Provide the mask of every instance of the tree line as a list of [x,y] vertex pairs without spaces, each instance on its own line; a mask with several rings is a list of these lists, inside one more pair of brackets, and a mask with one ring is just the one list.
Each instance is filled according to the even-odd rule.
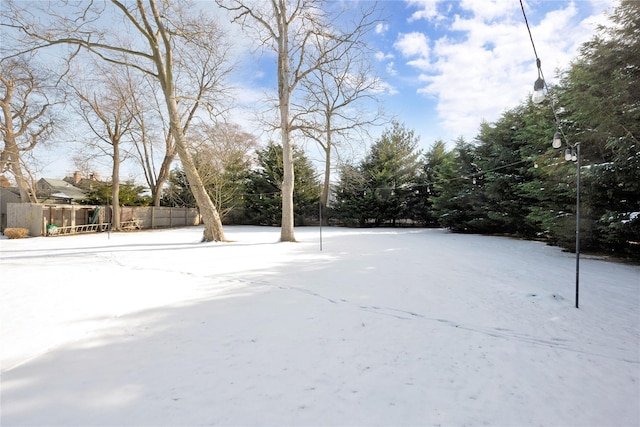
[[[133,157],[139,162],[156,205],[160,203],[161,191],[168,179],[174,160],[179,161],[204,223],[203,241],[225,241],[220,212],[205,187],[193,157],[194,148],[199,142],[192,129],[202,122],[224,123],[231,102],[227,78],[234,65],[229,53],[231,43],[223,24],[211,13],[216,5],[216,14],[226,10],[230,21],[251,38],[256,55],[271,51],[275,53],[277,65],[275,95],[269,101],[275,114],[262,121],[264,130],[278,132],[282,146],[283,176],[281,186],[281,241],[295,241],[293,196],[294,190],[293,135],[304,134],[323,145],[328,164],[331,152],[344,135],[376,122],[378,113],[368,114],[365,119],[344,110],[357,111],[359,102],[370,100],[380,81],[368,72],[368,49],[363,37],[378,23],[376,3],[352,6],[321,0],[275,0],[268,2],[245,0],[216,0],[206,7],[187,1],[166,2],[157,0],[76,2],[50,1],[31,3],[7,0],[0,11],[3,43],[0,47],[2,71],[3,149],[0,155],[0,171],[9,171],[19,189],[23,202],[36,202],[33,174],[28,161],[36,145],[46,142],[57,119],[52,112],[55,106],[68,106],[71,98],[75,110],[93,136],[94,148],[110,158],[112,167],[111,194],[116,231],[119,227],[119,167],[124,158]],[[34,70],[52,70],[49,76],[35,75]],[[62,117],[66,114],[61,107],[58,112]]]
[[[562,75],[542,106],[527,101],[507,111],[494,123],[482,123],[475,141],[457,140],[452,150],[439,140],[425,153],[416,153],[416,137],[397,123],[373,145],[368,156],[356,165],[345,165],[342,170],[333,206],[335,215],[344,222],[362,225],[396,224],[403,219],[424,225],[445,227],[458,232],[507,234],[527,238],[542,239],[569,249],[575,244],[577,173],[582,178],[580,232],[583,249],[640,258],[640,85],[640,1],[622,1],[610,16],[611,25],[599,27],[599,33],[582,46],[579,55]],[[564,136],[562,150],[553,149],[551,141],[559,135]],[[581,166],[578,172],[575,150],[580,143]]]
[[[278,70],[273,118],[263,118],[263,128],[278,131],[279,140],[259,148],[256,137],[222,118],[231,101],[225,79],[234,70],[228,59],[229,45],[219,23],[199,9],[189,8],[187,3],[150,0],[124,4],[115,0],[75,5],[74,14],[33,14],[10,0],[2,11],[2,26],[13,39],[1,47],[3,110],[3,141],[0,167],[12,173],[25,201],[33,201],[26,154],[52,133],[57,118],[51,112],[59,105],[71,106],[93,135],[87,157],[93,157],[100,151],[111,159],[113,179],[106,195],[116,207],[121,199],[118,166],[123,159],[135,157],[144,174],[151,197],[129,197],[140,190],[131,182],[122,185],[130,202],[199,207],[206,225],[202,240],[225,240],[221,222],[279,225],[283,242],[294,240],[293,227],[320,218],[326,223],[360,226],[415,225],[445,227],[457,232],[496,233],[542,239],[571,249],[574,237],[577,165],[564,159],[563,151],[581,147],[582,207],[581,233],[585,249],[637,256],[640,245],[640,170],[637,139],[640,132],[640,2],[623,0],[610,16],[611,22],[588,41],[540,106],[527,101],[506,111],[495,123],[482,123],[474,141],[435,142],[425,153],[417,149],[420,138],[396,119],[370,146],[363,160],[339,163],[337,178],[330,175],[341,145],[360,134],[366,141],[369,126],[383,124],[384,116],[375,97],[379,82],[371,73],[364,37],[377,21],[375,8],[356,10],[349,20],[336,4],[307,0],[265,2],[259,7],[237,0],[216,0],[218,5],[265,49],[276,52]],[[63,49],[61,72],[47,74],[37,54],[47,47]],[[318,175],[305,153],[303,141],[316,141],[323,154],[324,173]],[[116,35],[100,17],[118,13],[130,30]],[[563,137],[562,151],[552,149],[551,142],[559,131]],[[73,64],[84,53],[90,72]],[[55,2],[37,3],[45,12],[56,8]]]
[[[473,143],[459,138],[450,149],[444,141],[436,141],[425,153],[418,149],[418,136],[395,120],[370,147],[366,156],[358,162],[340,165],[337,182],[333,185],[326,213],[318,213],[319,182],[303,152],[298,151],[293,164],[297,164],[295,206],[300,223],[321,216],[332,223],[353,226],[380,226],[411,225],[445,227],[457,232],[500,234],[547,241],[570,250],[575,247],[577,173],[582,178],[580,235],[583,249],[629,257],[640,257],[640,156],[637,137],[640,132],[640,2],[621,2],[611,17],[611,27],[601,27],[599,33],[582,47],[579,55],[551,90],[545,103],[537,105],[528,100],[508,110],[494,123],[482,123]],[[257,169],[247,171],[237,205],[242,213],[234,221],[277,225],[280,220],[275,206],[280,193],[282,175],[279,145],[273,144],[257,153]],[[559,151],[551,145],[560,130],[564,135],[563,145]],[[578,172],[575,152],[578,143],[581,149],[581,166]]]

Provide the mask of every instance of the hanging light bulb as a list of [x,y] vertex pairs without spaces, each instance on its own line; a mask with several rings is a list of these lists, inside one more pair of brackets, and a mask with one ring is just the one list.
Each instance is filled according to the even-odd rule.
[[574,149],[572,149],[571,158],[572,161],[575,162],[578,160],[576,150]]
[[562,144],[562,136],[560,132],[558,131],[556,131],[554,135],[552,143],[552,147],[556,149],[560,148]]
[[571,151],[568,147],[565,151],[565,160],[567,161],[571,161],[573,156],[572,155]]
[[534,104],[539,104],[543,102],[545,100],[546,96],[546,92],[544,80],[540,77],[535,81],[534,86],[534,91],[532,95],[531,99]]
[[539,58],[536,58],[536,63],[538,70],[538,77],[534,84],[534,91],[532,95],[531,99],[534,104],[539,104],[543,102],[546,96],[546,86],[544,81],[542,77],[541,68],[541,62]]

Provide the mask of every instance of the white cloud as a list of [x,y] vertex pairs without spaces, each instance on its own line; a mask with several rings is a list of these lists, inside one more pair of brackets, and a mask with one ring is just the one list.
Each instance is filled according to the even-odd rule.
[[472,12],[475,19],[489,21],[509,16],[514,11],[519,9],[519,2],[512,0],[484,0],[480,1],[476,0],[461,0],[460,5],[461,8]]
[[390,76],[394,76],[397,75],[397,71],[395,68],[395,63],[392,61],[390,61],[387,65],[385,69],[387,74]]
[[424,19],[428,21],[441,18],[437,9],[438,4],[443,0],[405,0],[409,7],[416,7],[418,10],[413,13],[408,20],[410,23],[417,20]]
[[416,32],[402,34],[404,33],[399,33],[398,40],[394,43],[394,47],[400,51],[404,57],[410,57],[419,56],[425,58],[429,58],[429,51],[428,38],[424,33]]
[[411,66],[420,70],[427,71],[431,68],[429,58],[424,57],[420,57],[418,58],[407,62],[407,65]]
[[387,32],[389,28],[389,25],[384,23],[378,23],[375,28],[375,33],[378,34],[383,34]]
[[[395,46],[407,57],[412,59],[406,63],[421,71],[420,80],[423,84],[417,92],[437,99],[437,114],[442,125],[453,137],[462,135],[469,139],[475,137],[482,119],[491,122],[497,120],[503,111],[516,106],[530,94],[537,75],[534,52],[520,11],[503,0],[484,1],[462,0],[460,5],[473,13],[468,17],[456,16],[449,28],[461,34],[462,38],[443,37],[436,40],[429,52],[426,36],[415,33],[401,35]],[[580,19],[576,3],[570,2],[562,8],[547,13],[539,23],[530,24],[538,55],[541,59],[543,72],[548,83],[553,83],[557,68],[566,68],[577,53],[579,46],[594,34],[593,17]]]
[[381,80],[379,80],[374,88],[372,88],[372,92],[375,93],[384,93],[390,95],[395,95],[399,93],[398,90],[389,83],[385,81]]
[[376,60],[381,61],[382,61],[395,58],[393,57],[395,56],[391,53],[385,53],[381,51],[377,51],[375,54],[375,56]]

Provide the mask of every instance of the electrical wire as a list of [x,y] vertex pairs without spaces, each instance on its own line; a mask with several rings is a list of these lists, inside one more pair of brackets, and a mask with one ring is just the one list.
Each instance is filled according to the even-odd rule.
[[540,64],[540,60],[537,53],[535,45],[530,28],[526,14],[524,8],[523,2],[524,1],[520,0],[520,4],[523,14],[526,27],[530,38],[537,64],[538,67],[541,73]]
[[543,74],[541,66],[541,61],[538,56],[534,41],[524,7],[523,0],[519,0],[525,23],[529,36],[532,46],[535,58],[539,76],[541,77],[548,95],[550,99],[550,106],[552,110],[558,131],[559,131],[567,145],[567,146],[574,147],[574,146],[570,144],[562,127],[555,106],[555,102],[552,96]]

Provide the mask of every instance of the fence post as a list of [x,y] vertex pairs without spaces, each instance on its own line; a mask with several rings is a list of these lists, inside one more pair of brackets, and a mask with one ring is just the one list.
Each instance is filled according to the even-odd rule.
[[71,221],[70,225],[72,226],[72,230],[75,230],[76,222],[76,210],[75,205],[71,205]]

